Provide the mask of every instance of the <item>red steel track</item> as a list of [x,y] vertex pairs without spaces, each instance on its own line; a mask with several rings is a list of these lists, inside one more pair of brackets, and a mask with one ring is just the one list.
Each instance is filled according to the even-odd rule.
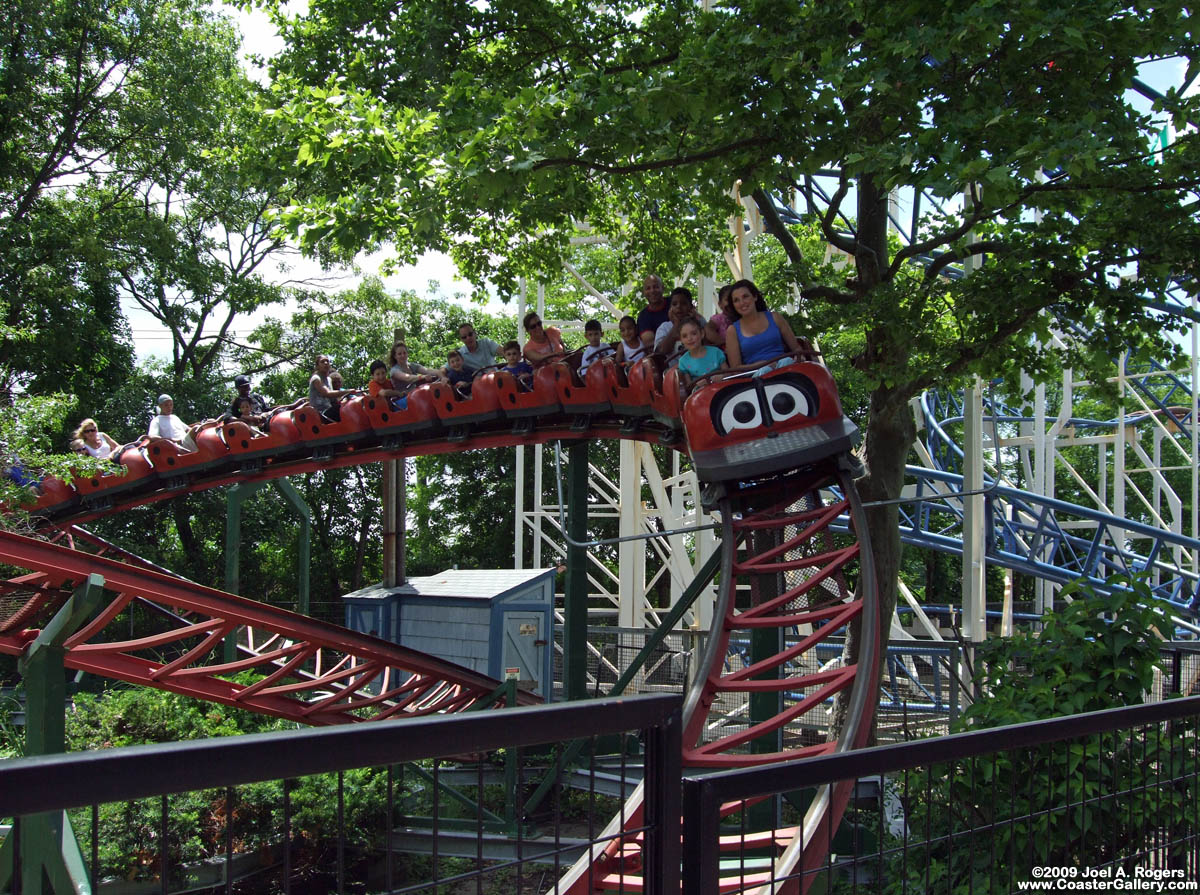
[[[841,515],[848,512],[854,529],[865,532],[865,520],[852,482],[835,459],[720,502],[723,526],[721,584],[714,628],[684,710],[684,767],[724,769],[750,767],[859,748],[867,742],[876,700],[878,614],[870,555],[853,533],[836,533],[830,526]],[[836,830],[850,795],[850,783],[817,791],[800,826],[786,828],[742,826],[739,834],[722,837],[722,893],[748,892],[796,893],[805,891],[827,856],[830,832]],[[561,882],[563,893],[642,891],[641,789],[603,833],[608,842],[580,860]],[[864,649],[858,665],[817,647],[844,636],[854,620],[861,620]],[[833,699],[845,699],[844,722],[836,739],[811,742],[813,734],[829,728]],[[827,504],[822,489],[836,483],[845,497]],[[747,807],[732,803],[721,808],[727,818]],[[768,696],[766,708],[752,706],[753,697]],[[856,589],[848,587],[849,572],[857,575]],[[772,859],[765,870],[760,865],[764,853]]]
[[[32,573],[2,583],[0,590],[23,601],[21,610],[0,623],[0,652],[21,655],[35,633],[23,625],[46,617],[92,575],[102,575],[107,602],[94,618],[66,641],[65,665],[70,668],[314,725],[323,725],[465,709],[492,699],[498,682],[469,669],[373,637],[127,563],[6,532],[0,531],[0,562],[29,569]],[[112,622],[136,602],[159,609],[155,633],[124,639],[114,636]],[[269,639],[256,653],[230,662],[219,661],[224,640],[244,627],[266,633]],[[518,695],[525,705],[541,701],[527,693]]]
[[[76,523],[193,491],[407,456],[585,438],[635,438],[684,449],[684,435],[702,478],[724,488],[717,503],[723,525],[718,618],[685,702],[683,764],[695,768],[736,768],[798,759],[863,746],[874,714],[880,625],[863,512],[843,458],[847,440],[835,389],[823,368],[803,363],[759,380],[704,388],[683,404],[673,378],[645,361],[618,382],[610,365],[594,364],[582,389],[562,364],[540,369],[533,393],[521,393],[499,373],[477,378],[472,400],[455,403],[435,385],[411,392],[407,411],[393,412],[373,398],[344,404],[341,423],[327,424],[306,408],[272,419],[266,435],[252,437],[240,422],[204,429],[192,454],[160,441],[140,443],[121,457],[129,476],[46,483],[36,510],[58,537],[88,542],[104,556],[0,531],[0,561],[30,572],[0,584],[0,652],[19,655],[58,606],[92,574],[102,575],[108,601],[95,618],[65,642],[68,667],[311,724],[328,724],[468,709],[494,701],[498,682],[463,667],[374,638],[185,581],[87,534]],[[808,888],[803,871],[819,866],[850,795],[846,785],[817,792],[800,826],[751,830],[721,840],[733,859],[753,848],[773,855],[768,871],[735,861],[721,892],[799,892]],[[598,844],[558,883],[560,892],[641,891],[640,787]],[[158,622],[148,634],[121,637],[111,622],[136,608],[154,610]],[[861,624],[863,655],[852,665],[828,646],[853,624]],[[767,422],[739,432],[732,402],[754,403]],[[236,661],[221,659],[224,641],[245,627],[253,630]],[[725,457],[741,465],[734,482],[718,475]],[[841,707],[839,736],[827,740],[835,703]],[[771,429],[772,406],[789,414]],[[783,391],[792,397],[785,404],[770,404]]]

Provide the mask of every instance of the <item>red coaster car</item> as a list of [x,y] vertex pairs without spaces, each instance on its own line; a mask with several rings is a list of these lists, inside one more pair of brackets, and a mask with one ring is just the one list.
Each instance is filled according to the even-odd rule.
[[459,440],[465,437],[467,427],[502,419],[498,372],[483,372],[473,380],[471,396],[467,398],[459,397],[450,386],[440,381],[431,386],[436,414],[443,424],[452,430],[449,440]]
[[290,413],[303,444],[312,448],[314,459],[327,459],[332,456],[337,446],[342,445],[353,451],[354,444],[373,434],[369,420],[361,397],[356,396],[343,399],[340,405],[340,420],[335,422],[328,421],[308,403],[304,403]]
[[654,361],[648,357],[624,367],[619,366],[615,368],[614,382],[610,381],[609,385],[612,411],[617,415],[633,419],[648,417],[652,415],[651,390],[654,377]]
[[670,429],[677,430],[682,427],[682,410],[684,398],[677,366],[670,366],[660,376],[657,371],[652,382],[651,395],[651,404],[653,416],[657,422]]
[[125,468],[124,475],[117,472],[97,474],[86,478],[76,477],[71,482],[85,506],[107,502],[115,495],[137,490],[148,490],[157,484],[158,477],[153,466],[142,450],[149,439],[144,436],[137,441],[124,446],[113,453],[112,460]]
[[254,428],[239,420],[227,421],[221,430],[221,436],[229,451],[231,458],[240,463],[243,469],[260,465],[263,461],[296,453],[304,445],[289,410],[279,409],[270,414],[262,427]]
[[228,448],[220,436],[221,423],[214,421],[202,425],[196,432],[194,438],[196,450],[188,451],[176,443],[164,438],[148,438],[143,451],[162,481],[169,487],[179,487],[186,484],[188,475],[212,470],[224,464],[229,458]]
[[404,437],[436,432],[441,426],[441,421],[437,414],[433,389],[432,385],[420,385],[410,390],[404,395],[405,407],[399,410],[393,409],[388,398],[376,396],[363,397],[362,405],[374,434],[380,437],[385,448],[398,447],[403,443]]
[[560,394],[557,384],[559,377],[570,374],[565,365],[560,363],[548,363],[535,368],[532,378],[532,391],[525,391],[521,389],[515,376],[502,370],[496,371],[494,375],[500,408],[507,419],[517,419],[556,414],[561,411]]
[[33,514],[51,516],[67,511],[76,505],[80,499],[77,491],[68,484],[55,477],[48,476],[39,483],[37,498],[33,503],[23,505],[23,509]]
[[576,369],[563,365],[556,365],[556,381],[560,403],[567,414],[590,415],[608,413],[613,409],[613,399],[620,385],[614,361],[608,356],[591,362],[581,378]]
[[683,415],[687,445],[698,477],[704,481],[725,481],[759,476],[804,465],[851,449],[859,437],[857,427],[842,414],[836,387],[826,368],[814,362],[799,362],[759,377],[744,375],[718,381],[694,391],[684,404]]

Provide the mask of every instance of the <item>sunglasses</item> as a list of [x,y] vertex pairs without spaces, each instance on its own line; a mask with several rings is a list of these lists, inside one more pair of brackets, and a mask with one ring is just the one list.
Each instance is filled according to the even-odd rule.
[[85,434],[98,431],[95,427],[90,427],[82,430],[83,433]]
[[535,321],[530,323],[528,327],[530,330],[542,327],[542,321]]

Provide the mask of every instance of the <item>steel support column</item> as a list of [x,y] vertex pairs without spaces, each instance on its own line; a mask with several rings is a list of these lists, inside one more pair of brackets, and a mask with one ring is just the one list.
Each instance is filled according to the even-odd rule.
[[404,584],[406,580],[406,505],[407,483],[407,458],[384,461],[381,499],[383,511],[382,527],[383,547],[383,585],[388,588]]
[[[586,698],[588,596],[589,592],[587,573],[588,556],[586,547],[569,544],[567,550],[567,565],[564,595],[564,696],[569,700]],[[587,540],[588,502],[588,441],[580,440],[568,446],[567,533],[572,541],[583,543]]]
[[988,521],[986,517],[985,496],[979,493],[983,486],[982,407],[980,383],[977,377],[972,385],[965,390],[964,404],[963,485],[969,496],[963,497],[962,554],[962,583],[963,635],[969,641],[983,641],[986,636],[985,594],[985,531]]

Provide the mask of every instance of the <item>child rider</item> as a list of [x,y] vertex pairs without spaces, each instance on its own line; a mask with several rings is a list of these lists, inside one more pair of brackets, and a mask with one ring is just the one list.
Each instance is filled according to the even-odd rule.
[[725,353],[720,349],[703,343],[704,332],[697,320],[689,318],[681,322],[679,330],[679,338],[685,350],[678,363],[684,389],[689,390],[693,381],[717,370],[727,367]]
[[522,359],[522,353],[520,344],[516,340],[505,343],[502,350],[507,363],[502,369],[513,376],[516,380],[520,391],[532,391],[533,367]]

